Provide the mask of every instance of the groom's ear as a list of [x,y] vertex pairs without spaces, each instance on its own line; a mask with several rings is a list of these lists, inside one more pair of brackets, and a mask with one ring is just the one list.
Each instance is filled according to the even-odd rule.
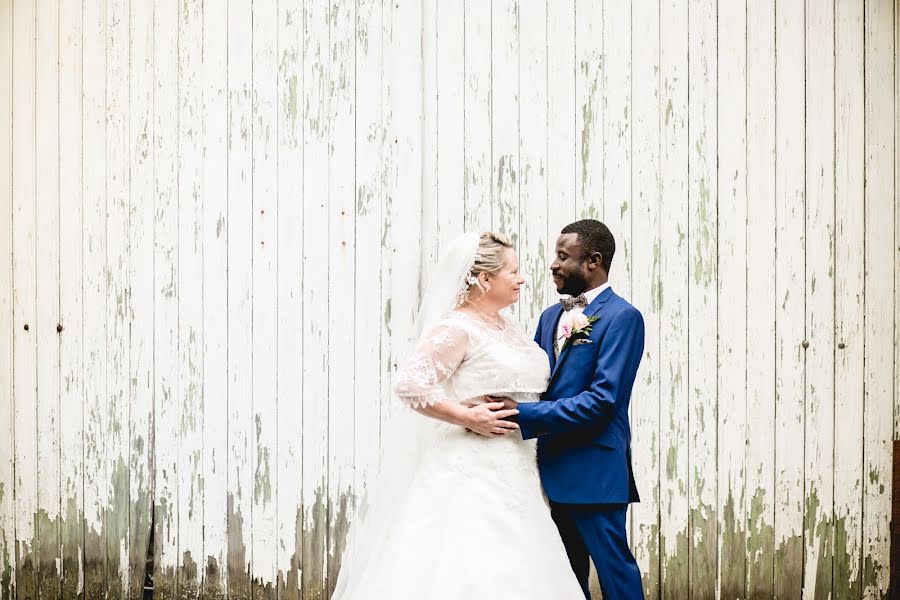
[[603,267],[603,255],[599,252],[594,252],[588,257],[589,267],[592,270]]

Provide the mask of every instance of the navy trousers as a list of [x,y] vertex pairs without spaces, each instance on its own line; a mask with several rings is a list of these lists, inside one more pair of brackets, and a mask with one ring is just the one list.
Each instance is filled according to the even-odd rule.
[[587,600],[591,600],[588,584],[589,570],[589,560],[593,560],[599,579],[604,600],[644,600],[640,570],[628,545],[626,533],[626,515],[627,505],[588,505],[551,503],[551,512],[562,537],[570,562]]

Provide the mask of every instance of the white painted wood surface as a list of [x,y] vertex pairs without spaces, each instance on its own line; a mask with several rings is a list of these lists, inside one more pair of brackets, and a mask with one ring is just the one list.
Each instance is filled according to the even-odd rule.
[[771,268],[753,268],[754,265],[774,265],[776,260],[775,231],[775,106],[775,1],[747,3],[747,47],[756,49],[747,57],[747,227],[747,277],[746,320],[755,326],[747,329],[747,409],[746,463],[747,563],[746,592],[751,597],[770,597],[774,595],[775,565],[774,561],[775,447],[776,400],[775,395],[775,353],[776,305],[774,281]]
[[[6,598],[13,597],[15,586],[15,499],[14,495],[15,407],[13,397],[14,383],[13,360],[14,319],[13,306],[13,274],[11,261],[5,259],[0,262],[0,330],[4,339],[0,347],[0,544],[5,550],[0,555],[0,593]],[[13,42],[13,22],[12,3],[8,2],[0,6],[0,79],[4,83],[0,96],[0,139],[6,140],[0,147],[0,208],[0,251],[11,257],[13,246],[12,141],[13,124],[12,120]]]
[[891,442],[900,422],[898,113],[897,10],[893,2],[608,2],[505,0],[231,0],[223,7],[197,1],[14,2],[0,6],[0,304],[0,575],[0,597],[140,597],[149,551],[157,597],[321,598],[333,587],[354,506],[374,472],[393,373],[408,350],[417,300],[440,250],[461,231],[499,230],[515,238],[527,285],[514,315],[528,329],[556,295],[547,273],[559,229],[578,217],[598,217],[611,227],[618,243],[610,280],[644,314],[648,339],[632,402],[633,456],[642,502],[629,511],[629,532],[649,597],[885,597],[888,581]]

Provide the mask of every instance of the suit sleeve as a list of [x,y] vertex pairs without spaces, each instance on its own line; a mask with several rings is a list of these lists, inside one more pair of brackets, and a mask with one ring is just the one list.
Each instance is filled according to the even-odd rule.
[[542,326],[543,320],[543,316],[542,314],[540,318],[539,318],[534,338],[534,342],[540,346],[541,342]]
[[573,397],[529,403],[519,403],[518,422],[523,438],[528,439],[542,435],[567,433],[587,429],[603,431],[624,402],[629,398],[644,347],[644,325],[642,316],[635,308],[615,316],[602,340],[592,381],[588,389]]

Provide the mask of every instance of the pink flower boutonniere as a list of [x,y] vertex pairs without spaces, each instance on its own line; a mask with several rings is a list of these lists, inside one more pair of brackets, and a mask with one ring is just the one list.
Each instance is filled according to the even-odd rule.
[[562,335],[558,341],[565,340],[563,347],[571,341],[576,336],[583,335],[588,336],[592,329],[593,323],[600,318],[597,316],[586,317],[584,314],[575,314],[570,321],[562,325]]

